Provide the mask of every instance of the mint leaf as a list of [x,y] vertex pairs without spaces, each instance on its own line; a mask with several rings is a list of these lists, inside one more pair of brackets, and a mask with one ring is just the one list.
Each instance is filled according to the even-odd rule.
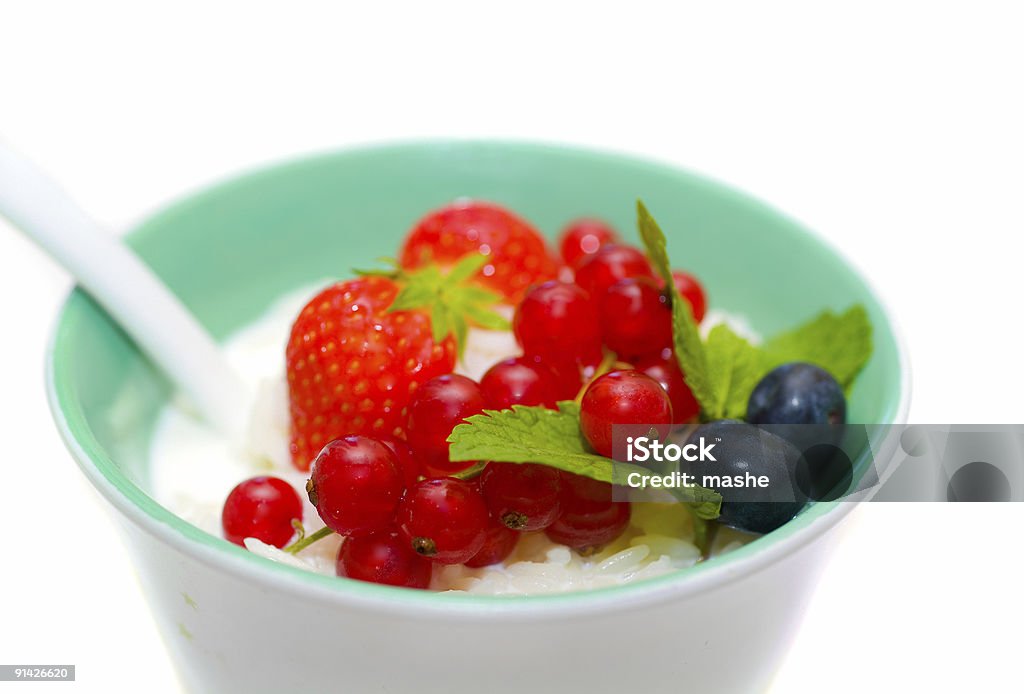
[[559,412],[578,418],[581,410],[581,403],[574,400],[563,400],[556,403]]
[[[650,469],[609,459],[589,451],[579,429],[579,405],[571,401],[559,402],[559,410],[518,405],[508,410],[485,410],[483,414],[472,416],[456,427],[448,438],[450,460],[454,462],[482,460],[511,463],[537,463],[604,482],[623,485],[631,473],[652,474]],[[677,499],[688,504],[698,518],[707,520],[718,518],[722,497],[714,492],[698,486],[670,490]]]
[[872,350],[872,327],[864,307],[858,304],[839,314],[826,310],[810,321],[793,330],[778,335],[765,343],[763,350],[767,356],[767,370],[784,363],[798,361],[813,363],[830,372],[837,381],[847,389],[871,356]]
[[706,350],[709,370],[713,376],[715,387],[715,398],[711,407],[707,409],[706,414],[710,419],[731,418],[742,419],[746,417],[747,403],[751,392],[766,372],[767,358],[763,352],[735,333],[725,323],[714,327],[708,336]]
[[826,311],[795,329],[779,335],[759,347],[753,345],[724,325],[715,326],[706,342],[702,342],[688,302],[681,298],[672,280],[665,235],[643,203],[637,200],[638,230],[652,265],[671,290],[674,349],[686,382],[700,405],[703,419],[744,418],[750,393],[767,372],[783,363],[798,361],[813,363],[829,371],[847,391],[871,355],[872,347],[872,329],[864,306],[855,305],[841,314]]
[[712,418],[745,418],[749,396],[760,380],[771,370],[785,363],[797,361],[813,363],[828,371],[848,390],[854,379],[869,358],[872,350],[870,323],[863,306],[855,305],[841,314],[826,311],[793,330],[780,334],[759,348],[736,334],[725,324],[715,326],[708,337],[705,349],[717,395],[712,407],[705,413]]
[[614,482],[617,478],[613,471],[614,461],[589,452],[580,432],[578,414],[533,406],[514,405],[512,409],[499,411],[485,410],[483,414],[469,417],[466,422],[455,427],[449,438],[449,457],[452,462],[480,460],[516,463],[540,463],[605,482]]
[[661,276],[670,292],[672,309],[673,339],[675,352],[687,384],[706,415],[714,411],[717,394],[708,362],[708,358],[689,304],[679,294],[672,277],[671,265],[667,255],[665,235],[641,200],[637,200],[637,217],[638,231],[654,268]]
[[638,232],[645,246],[648,257],[654,268],[668,285],[673,284],[671,275],[672,269],[667,253],[667,240],[660,227],[641,200],[637,200],[637,218]]

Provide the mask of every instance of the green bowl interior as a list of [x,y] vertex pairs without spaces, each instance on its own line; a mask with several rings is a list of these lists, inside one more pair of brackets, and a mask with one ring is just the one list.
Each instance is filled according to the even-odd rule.
[[[697,274],[706,286],[711,307],[741,313],[764,335],[789,327],[825,308],[842,309],[857,301],[866,306],[874,326],[874,355],[850,394],[849,420],[868,423],[893,422],[901,396],[901,364],[897,341],[880,304],[861,278],[833,251],[793,221],[757,201],[708,180],[672,168],[622,156],[534,144],[483,142],[429,142],[340,152],[283,165],[235,179],[174,204],[132,231],[127,240],[217,337],[223,338],[260,316],[276,297],[326,276],[341,277],[383,255],[394,255],[405,232],[423,213],[462,195],[493,200],[517,210],[552,238],[567,221],[581,215],[600,215],[635,240],[635,200],[641,196],[666,231],[674,264]],[[78,462],[94,468],[151,517],[203,542],[222,544],[225,551],[244,552],[175,518],[150,498],[147,450],[156,416],[171,394],[168,384],[100,308],[77,290],[63,310],[54,340],[51,369],[59,420],[87,458]],[[736,553],[737,557],[788,531],[789,526]],[[804,516],[824,514],[821,503]],[[671,580],[685,580],[686,571]]]

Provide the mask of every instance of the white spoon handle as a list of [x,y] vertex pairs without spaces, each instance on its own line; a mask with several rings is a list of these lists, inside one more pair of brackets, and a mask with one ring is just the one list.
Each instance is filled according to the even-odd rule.
[[247,387],[224,359],[216,343],[184,305],[138,257],[115,237],[105,232],[52,180],[30,161],[0,142],[0,215],[6,217],[74,276],[82,287],[108,312],[179,389],[185,393],[207,421],[231,435],[242,433],[249,405]]

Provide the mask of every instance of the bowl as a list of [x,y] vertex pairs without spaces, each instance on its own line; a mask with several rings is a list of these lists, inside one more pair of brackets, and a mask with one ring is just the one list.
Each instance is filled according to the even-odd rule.
[[[268,561],[186,523],[151,498],[147,451],[157,414],[173,395],[165,380],[89,296],[76,289],[62,310],[48,357],[49,398],[59,431],[80,468],[111,506],[182,682],[189,691],[516,692],[692,691],[725,693],[766,688],[795,632],[834,536],[830,531],[855,504],[815,503],[788,525],[731,553],[671,575],[608,589],[548,596],[504,597],[427,593],[317,575]],[[904,354],[888,314],[864,281],[836,252],[778,211],[715,182],[664,165],[613,154],[523,142],[430,141],[348,150],[286,163],[228,181],[173,204],[132,230],[126,239],[220,340],[257,318],[276,297],[326,276],[341,276],[396,248],[400,238],[424,212],[464,195],[509,205],[551,235],[575,215],[600,215],[635,240],[634,201],[641,196],[665,229],[674,263],[699,274],[714,306],[745,315],[755,329],[769,335],[825,309],[864,303],[874,325],[874,353],[848,400],[851,422],[902,422],[908,405],[909,381]],[[873,441],[876,462],[891,457],[894,441]]]

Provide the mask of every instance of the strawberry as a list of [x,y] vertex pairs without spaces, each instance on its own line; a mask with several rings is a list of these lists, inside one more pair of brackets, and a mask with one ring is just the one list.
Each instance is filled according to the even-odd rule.
[[480,270],[476,278],[481,284],[500,293],[510,304],[518,303],[527,289],[532,285],[555,277],[558,267],[549,251],[543,238],[533,226],[513,213],[493,203],[469,200],[459,200],[425,216],[413,228],[406,239],[400,254],[401,265],[406,268],[415,268],[431,261],[445,265],[456,261],[470,252],[478,252],[488,256],[488,261]]
[[291,422],[291,456],[296,468],[307,471],[313,458],[330,440],[356,434],[404,440],[408,401],[413,391],[425,381],[453,370],[469,321],[493,329],[508,329],[507,321],[486,308],[501,299],[497,294],[464,283],[487,259],[476,253],[460,262],[446,276],[434,265],[415,271],[372,272],[326,287],[305,306],[294,323],[285,352]]

